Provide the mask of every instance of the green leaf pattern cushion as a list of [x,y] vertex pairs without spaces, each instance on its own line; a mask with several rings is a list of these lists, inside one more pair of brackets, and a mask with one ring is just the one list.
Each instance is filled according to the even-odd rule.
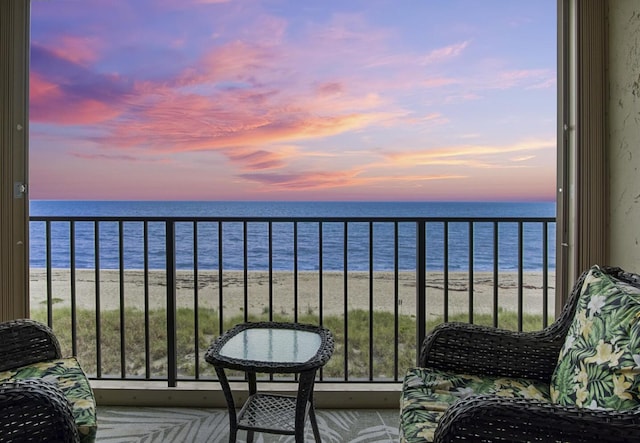
[[594,266],[584,281],[573,321],[571,325],[552,377],[550,389],[552,401],[565,406],[574,406],[592,409],[627,410],[640,404],[640,289],[603,272],[599,267]]
[[56,384],[60,388],[71,404],[74,417],[82,443],[90,443],[95,441],[97,426],[96,405],[94,396],[88,381],[78,361],[74,357],[70,357],[37,363],[11,370],[0,372],[0,381],[12,381],[32,379],[41,379]]
[[475,394],[491,394],[503,397],[516,398],[530,398],[549,401],[549,388],[548,384],[525,379],[493,377],[478,377],[473,375],[455,374],[428,368],[413,368],[408,370],[403,383],[400,412],[400,443],[415,443],[432,442],[436,428],[441,417],[450,406],[457,401]]

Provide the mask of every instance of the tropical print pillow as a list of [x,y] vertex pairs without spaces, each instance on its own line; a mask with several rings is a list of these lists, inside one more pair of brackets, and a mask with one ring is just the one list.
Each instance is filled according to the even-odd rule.
[[640,289],[617,279],[594,265],[589,272],[583,284],[575,316],[571,325],[564,345],[559,355],[558,363],[552,376],[550,391],[552,401],[565,406],[574,406],[592,409],[627,410],[640,404]]

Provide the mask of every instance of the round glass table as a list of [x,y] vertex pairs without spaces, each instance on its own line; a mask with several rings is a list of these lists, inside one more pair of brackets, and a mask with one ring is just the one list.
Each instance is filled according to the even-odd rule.
[[[235,443],[238,429],[247,430],[247,442],[252,443],[254,431],[295,436],[295,441],[302,443],[304,439],[304,425],[308,414],[316,442],[321,442],[314,410],[313,389],[317,370],[327,363],[334,350],[334,341],[331,332],[324,327],[294,323],[264,322],[238,324],[216,339],[205,354],[205,360],[214,366],[227,402],[230,420],[229,443]],[[290,396],[257,392],[256,373],[291,373],[298,374],[298,389],[297,396]],[[245,372],[249,387],[249,396],[237,415],[231,389],[224,369],[238,370]]]

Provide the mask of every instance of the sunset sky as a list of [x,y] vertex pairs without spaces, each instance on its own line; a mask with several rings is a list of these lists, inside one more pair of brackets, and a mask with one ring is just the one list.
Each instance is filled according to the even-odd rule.
[[556,0],[104,0],[43,0],[31,2],[30,147],[30,198],[35,199],[133,200],[181,200],[552,201],[555,197],[556,149]]

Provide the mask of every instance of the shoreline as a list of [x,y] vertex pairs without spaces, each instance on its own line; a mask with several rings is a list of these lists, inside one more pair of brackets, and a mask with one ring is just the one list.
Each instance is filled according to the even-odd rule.
[[[296,283],[293,271],[273,271],[270,279],[268,271],[247,271],[245,290],[245,271],[222,271],[222,285],[218,280],[218,271],[198,271],[198,283],[196,292],[193,271],[176,271],[176,306],[193,308],[195,304],[202,308],[219,309],[221,304],[225,314],[231,316],[244,313],[246,295],[248,313],[260,314],[267,310],[271,299],[273,312],[293,315],[296,289],[298,297],[298,313],[318,313],[321,307],[323,315],[344,315],[345,310],[370,309],[393,312],[396,305],[394,271],[348,271],[346,280],[342,271],[324,271],[320,280],[318,271],[298,271]],[[145,309],[144,270],[124,270],[121,283],[119,270],[100,270],[100,284],[96,291],[95,270],[75,270],[76,304],[78,309],[95,310],[98,292],[101,310],[118,310],[123,299],[125,308]],[[474,272],[471,292],[468,272],[448,272],[448,314],[468,313],[471,303],[475,314],[492,313],[494,309],[494,272]],[[523,273],[522,298],[523,313],[542,314],[544,293],[542,271],[527,271]],[[426,289],[427,317],[443,315],[445,307],[444,272],[427,272]],[[518,271],[498,273],[498,308],[508,311],[518,312]],[[398,272],[398,313],[405,315],[416,315],[415,271]],[[166,304],[167,292],[165,270],[150,270],[148,274],[148,309],[162,309]],[[70,269],[52,269],[51,288],[55,307],[71,306]],[[30,297],[31,309],[46,309],[47,291],[47,269],[30,268]],[[555,293],[555,271],[548,273],[547,303],[549,312],[554,313]]]

